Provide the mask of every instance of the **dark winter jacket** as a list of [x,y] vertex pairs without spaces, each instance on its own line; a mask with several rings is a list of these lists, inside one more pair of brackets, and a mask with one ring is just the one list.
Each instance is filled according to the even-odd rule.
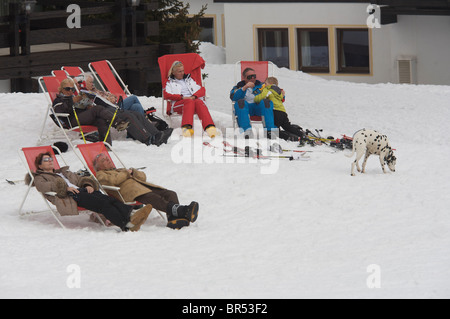
[[66,96],[62,94],[58,94],[54,100],[53,102],[53,106],[56,113],[68,113],[70,116],[70,118],[74,117],[73,108],[73,104],[74,104],[72,96]]

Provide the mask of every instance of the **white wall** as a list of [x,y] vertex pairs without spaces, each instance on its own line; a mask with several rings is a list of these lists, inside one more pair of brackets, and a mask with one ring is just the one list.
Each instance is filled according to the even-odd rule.
[[[372,43],[372,75],[346,75],[336,74],[319,76],[329,79],[371,83],[398,82],[396,59],[401,55],[417,56],[417,79],[419,84],[441,84],[450,85],[450,63],[448,63],[450,52],[450,17],[426,16],[398,16],[398,23],[387,25],[382,25],[380,29],[371,29]],[[255,28],[260,26],[287,27],[292,29],[305,26],[333,26],[337,27],[350,26],[366,26],[368,16],[367,9],[368,4],[358,4],[278,3],[247,4],[243,3],[224,3],[225,18],[226,63],[234,63],[240,60],[249,60],[258,59]],[[294,46],[296,50],[295,37],[290,37],[291,54]]]
[[[446,16],[398,16],[398,23],[390,25],[391,43],[391,55],[394,62],[400,55],[409,56],[414,56],[417,60],[417,84],[441,84],[450,85],[450,17]],[[394,78],[396,76],[394,71]]]
[[[224,8],[225,12],[226,46],[233,48],[232,52],[227,52],[227,63],[233,63],[243,59],[253,59],[253,39],[254,41],[253,28],[254,25],[347,25],[366,25],[366,21],[368,14],[366,12],[367,5],[363,4],[330,4],[296,3],[266,3],[260,4],[230,3],[226,3]],[[242,45],[243,41],[252,45]]]
[[[249,60],[258,59],[255,29],[259,27],[270,26],[277,27],[277,26],[290,28],[293,35],[295,32],[295,28],[312,26],[321,27],[367,27],[366,22],[368,17],[367,8],[368,4],[342,4],[292,3],[248,4],[241,3],[237,4],[231,3],[225,3],[225,12],[226,22],[225,26],[227,54],[227,63],[234,63],[240,60]],[[386,71],[377,70],[374,66],[372,75],[323,75],[324,78],[337,79],[342,79],[350,81],[374,83],[381,82],[386,76]],[[384,30],[373,32],[373,42],[378,44],[373,46],[373,63],[386,64],[384,60],[380,61],[377,51],[386,52],[387,38],[383,36]],[[296,60],[297,51],[296,36],[290,36],[290,54]],[[329,64],[337,64],[337,54],[333,53],[335,62]],[[296,69],[296,62],[291,64],[291,69]],[[330,43],[330,47],[334,44]]]

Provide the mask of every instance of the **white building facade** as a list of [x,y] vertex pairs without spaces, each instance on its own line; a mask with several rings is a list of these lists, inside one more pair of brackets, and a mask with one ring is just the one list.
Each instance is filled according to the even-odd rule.
[[[441,7],[429,8],[403,6],[394,8],[384,4],[395,1],[372,1],[376,4],[364,1],[236,1],[214,0],[202,1],[190,0],[192,12],[198,11],[202,4],[208,4],[205,17],[214,18],[214,44],[226,47],[226,63],[234,63],[241,60],[270,60],[279,66],[301,71],[329,79],[369,83],[406,83],[450,85],[450,3],[445,0],[432,2]],[[414,4],[419,1],[404,1]]]

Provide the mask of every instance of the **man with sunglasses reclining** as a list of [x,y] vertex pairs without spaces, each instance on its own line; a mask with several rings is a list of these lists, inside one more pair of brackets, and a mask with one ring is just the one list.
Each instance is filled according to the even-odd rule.
[[260,94],[263,83],[256,79],[256,73],[254,69],[250,68],[246,68],[243,72],[243,77],[245,79],[241,81],[234,86],[230,93],[230,99],[234,102],[234,108],[237,118],[238,124],[246,137],[250,137],[251,131],[250,116],[263,116],[263,124],[268,133],[268,137],[270,137],[270,132],[277,129],[274,124],[273,109],[273,105],[271,101],[265,99],[258,103],[255,103],[254,99],[256,95]]

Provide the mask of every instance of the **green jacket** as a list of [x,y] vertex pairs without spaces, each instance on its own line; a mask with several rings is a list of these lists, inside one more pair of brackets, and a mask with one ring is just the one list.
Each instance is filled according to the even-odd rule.
[[260,102],[264,99],[266,98],[273,102],[274,110],[285,112],[286,112],[286,110],[283,104],[285,98],[281,91],[282,91],[278,86],[274,85],[270,85],[268,86],[263,86],[261,89],[261,93],[255,96],[255,100],[254,98],[255,103],[259,103]]

